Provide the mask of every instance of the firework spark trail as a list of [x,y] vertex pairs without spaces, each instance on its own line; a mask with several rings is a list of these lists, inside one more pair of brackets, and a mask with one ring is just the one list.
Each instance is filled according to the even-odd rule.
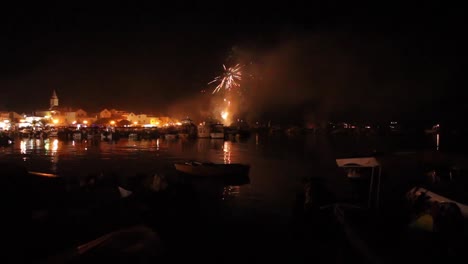
[[239,64],[233,67],[226,68],[226,67],[223,63],[223,67],[225,71],[223,75],[215,77],[214,80],[208,83],[209,84],[216,82],[221,82],[216,87],[213,92],[213,94],[219,91],[224,87],[226,90],[230,90],[233,87],[237,87],[240,85],[235,81],[238,80],[242,80],[242,72],[239,70],[243,67]]

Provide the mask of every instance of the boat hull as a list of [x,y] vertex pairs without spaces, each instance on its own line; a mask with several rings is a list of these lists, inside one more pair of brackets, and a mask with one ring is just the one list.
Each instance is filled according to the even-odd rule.
[[241,164],[204,164],[196,165],[184,163],[176,163],[175,167],[177,171],[192,175],[199,176],[208,176],[206,177],[215,176],[240,176],[249,174],[250,167],[249,165]]
[[455,201],[436,193],[430,191],[424,188],[420,187],[414,187],[414,188],[410,190],[407,194],[408,198],[410,198],[413,200],[422,195],[426,196],[430,202],[435,202],[439,203],[448,202],[456,204],[459,208],[462,215],[465,219],[468,219],[468,205]]
[[224,133],[218,133],[220,132],[212,133],[214,132],[210,133],[210,137],[213,139],[224,139]]

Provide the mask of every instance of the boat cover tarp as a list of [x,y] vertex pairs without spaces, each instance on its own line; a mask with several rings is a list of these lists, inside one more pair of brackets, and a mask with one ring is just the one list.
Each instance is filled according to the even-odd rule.
[[375,157],[361,157],[359,158],[352,158],[340,159],[336,159],[336,162],[339,167],[350,167],[354,166],[367,167],[376,167],[380,166],[380,164]]

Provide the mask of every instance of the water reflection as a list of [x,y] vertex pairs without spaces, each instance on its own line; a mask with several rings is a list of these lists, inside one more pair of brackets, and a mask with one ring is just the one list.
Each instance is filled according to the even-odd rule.
[[239,196],[240,192],[240,186],[227,186],[223,188],[222,200],[226,200],[231,199],[235,197]]
[[[55,155],[59,149],[59,143],[58,139],[51,140],[47,139],[43,142],[44,144],[44,155]],[[37,144],[35,149],[37,150],[41,150],[41,148],[39,146],[42,144]],[[74,147],[74,140],[72,144]]]
[[57,153],[58,149],[58,145],[59,141],[56,139],[55,138],[52,144],[52,155],[55,155]]
[[54,139],[52,143],[51,163],[51,171],[55,173],[57,172],[57,166],[59,159],[59,155],[57,155],[57,152],[59,148],[59,143],[58,139]]
[[206,138],[201,138],[197,140],[197,152],[202,153],[200,152],[204,152],[209,148],[210,144],[210,139]]
[[222,149],[224,145],[224,141],[221,139],[210,139],[210,145],[211,149],[217,150],[221,150]]
[[223,159],[225,164],[230,164],[231,162],[231,148],[232,142],[228,141],[225,141],[223,147],[224,157]]
[[[246,140],[233,142],[220,139],[170,140],[159,139],[138,141],[122,139],[118,141],[85,140],[63,141],[56,139],[39,140],[33,139],[16,140],[13,148],[4,148],[1,157],[4,160],[20,161],[33,171],[53,172],[62,175],[85,176],[91,173],[112,171],[120,175],[126,175],[164,173],[173,174],[173,162],[190,159],[223,163],[246,163],[251,165],[250,179],[241,185],[220,183],[213,187],[225,198],[234,197],[243,204],[256,205],[267,200],[268,206],[289,208],[292,190],[296,188],[299,180],[311,176],[311,170],[318,175],[327,175],[329,169],[335,166],[335,157],[345,153],[366,153],[370,149],[379,149],[379,145],[390,145],[389,151],[397,147],[394,141],[387,140],[383,142],[369,139],[367,143],[362,139],[358,143],[353,139],[315,135],[306,135],[296,138],[276,137],[260,134],[256,134]],[[424,138],[427,148],[440,150],[440,135],[433,135]],[[444,138],[442,150],[444,150],[450,138]]]
[[26,147],[26,142],[25,140],[21,140],[20,145],[20,153],[22,154],[26,154],[27,146]]

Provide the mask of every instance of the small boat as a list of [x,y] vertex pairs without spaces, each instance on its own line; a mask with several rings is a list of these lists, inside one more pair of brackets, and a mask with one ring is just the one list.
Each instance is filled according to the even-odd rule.
[[165,134],[165,140],[173,140],[177,139],[178,134],[177,136],[177,134],[169,133],[167,134]]
[[[364,206],[360,203],[348,203],[340,202],[320,206],[317,202],[312,204],[313,199],[308,199],[311,205],[303,208],[310,210],[315,210],[310,217],[318,218],[323,217],[326,222],[331,224],[331,230],[338,230],[337,239],[345,239],[346,243],[353,255],[358,257],[359,261],[364,261],[369,263],[426,262],[434,263],[442,259],[450,262],[452,258],[465,254],[466,242],[466,232],[457,212],[452,205],[456,204],[463,215],[464,205],[422,188],[415,187],[407,195],[410,201],[418,200],[418,203],[412,202],[409,211],[407,202],[402,203],[402,207],[379,207],[379,196],[381,169],[381,163],[375,157],[361,157],[349,159],[336,159],[337,166],[346,172],[350,169],[359,169],[361,173],[365,169],[370,170],[368,181],[369,194],[368,207]],[[432,202],[440,203],[440,206],[425,205],[421,206],[418,199],[422,194]],[[353,174],[342,174],[349,179],[355,180],[365,176],[364,174]],[[437,214],[436,218],[426,217],[428,212]],[[305,202],[311,194],[305,193]],[[316,234],[321,230],[313,229]],[[435,225],[437,232],[432,232]],[[338,243],[333,242],[333,247]],[[424,211],[423,215],[418,211]]]
[[248,175],[250,169],[250,165],[242,164],[238,163],[230,164],[217,164],[209,162],[204,162],[191,161],[187,162],[175,163],[175,167],[177,171],[192,175],[199,176],[244,176]]
[[214,124],[211,126],[210,137],[210,138],[215,139],[224,139],[225,135],[224,131],[224,127],[223,124],[217,123],[218,124]]
[[407,194],[407,198],[410,200],[416,200],[417,198],[421,196],[425,196],[427,199],[429,203],[451,203],[455,204],[459,207],[461,215],[466,219],[468,219],[468,205],[465,204],[458,201],[455,201],[439,194],[431,191],[422,187],[413,187]]
[[202,123],[198,125],[197,130],[197,137],[200,138],[210,138],[211,129],[209,125],[205,123]]
[[160,236],[149,227],[142,225],[135,225],[127,228],[123,228],[103,235],[90,241],[80,245],[67,248],[56,254],[39,260],[40,263],[95,263],[105,261],[121,263],[126,262],[145,263],[154,262],[162,257],[163,251],[162,243]]

